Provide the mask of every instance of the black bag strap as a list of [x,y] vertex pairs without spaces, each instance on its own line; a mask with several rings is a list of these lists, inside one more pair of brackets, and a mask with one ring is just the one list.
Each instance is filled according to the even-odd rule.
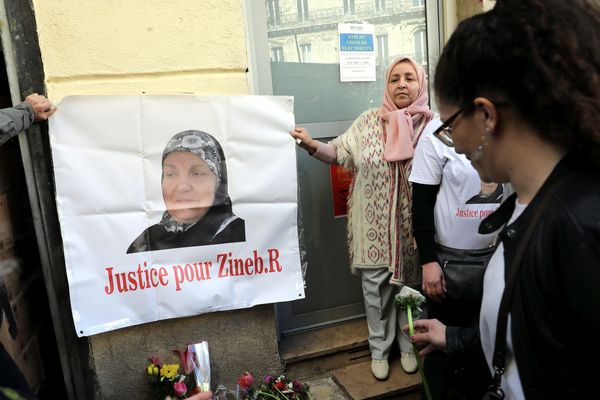
[[508,273],[505,287],[500,304],[498,316],[494,350],[492,363],[494,370],[494,374],[493,381],[489,388],[489,394],[491,399],[504,399],[504,393],[501,388],[501,379],[505,369],[506,355],[506,344],[508,317],[512,301],[513,293],[524,255],[533,233],[547,206],[553,195],[567,179],[564,177],[555,181],[548,189],[535,209],[532,217],[527,229],[518,244],[509,269],[504,268]]

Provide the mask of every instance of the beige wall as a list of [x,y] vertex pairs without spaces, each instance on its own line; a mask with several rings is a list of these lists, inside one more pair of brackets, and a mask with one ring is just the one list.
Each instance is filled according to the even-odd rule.
[[495,6],[496,2],[496,0],[483,0],[483,10],[486,11],[490,10],[491,9]]
[[457,14],[458,23],[459,22],[469,17],[482,12],[491,10],[495,6],[496,0],[456,0]]
[[479,0],[456,0],[457,21],[459,22],[471,16],[483,11],[483,2]]
[[495,4],[495,0],[446,0],[442,3],[443,7],[442,13],[443,13],[444,28],[443,33],[444,31],[445,42],[449,39],[451,35],[456,28],[457,24],[469,17],[482,12],[490,10]]
[[[98,0],[82,2],[78,0],[33,0],[48,95],[56,103],[65,96],[76,94],[109,94],[113,95],[190,93],[199,94],[247,94],[249,90],[246,70],[248,62],[246,51],[243,0]],[[155,353],[168,359],[172,349],[182,348],[191,342],[208,341],[211,352],[213,387],[221,383],[235,390],[235,380],[246,368],[259,374],[281,372],[282,368],[278,355],[277,338],[273,306],[266,305],[237,311],[214,313],[141,325],[90,337],[91,366],[97,383],[96,397],[100,399],[148,399],[145,370],[148,356]]]
[[203,93],[248,94],[248,84],[246,76],[247,59],[245,39],[243,0],[99,0],[82,2],[78,0],[33,0],[49,98],[56,101],[69,94],[143,94]]

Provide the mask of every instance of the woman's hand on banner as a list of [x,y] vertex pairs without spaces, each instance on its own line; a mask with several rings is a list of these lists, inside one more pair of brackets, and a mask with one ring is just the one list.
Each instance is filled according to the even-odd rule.
[[296,127],[290,132],[291,136],[295,139],[297,144],[301,147],[307,151],[312,155],[316,151],[318,146],[318,142],[311,138],[311,137],[306,129],[301,127]]

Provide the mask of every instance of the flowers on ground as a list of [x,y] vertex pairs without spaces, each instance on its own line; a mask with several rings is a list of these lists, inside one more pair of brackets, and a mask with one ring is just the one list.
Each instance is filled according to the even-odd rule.
[[250,373],[246,371],[238,378],[237,383],[239,386],[245,390],[247,390],[253,387],[254,383],[254,376]]
[[149,363],[146,368],[150,384],[153,390],[153,398],[157,400],[163,400],[168,396],[174,400],[185,399],[194,393],[194,377],[189,368],[187,361],[183,363],[184,358],[181,358],[183,352],[176,350],[173,352],[179,355],[184,367],[184,372],[180,371],[180,364],[164,364],[157,356],[153,355],[149,358]]
[[167,379],[172,380],[178,375],[179,368],[179,364],[164,364],[160,369],[160,376]]
[[238,389],[238,399],[243,400],[266,400],[270,399],[285,400],[290,400],[294,399],[301,400],[311,400],[309,389],[309,385],[295,380],[290,380],[284,375],[276,376],[266,375],[261,381],[257,382],[254,377],[250,372],[246,371],[237,379]]

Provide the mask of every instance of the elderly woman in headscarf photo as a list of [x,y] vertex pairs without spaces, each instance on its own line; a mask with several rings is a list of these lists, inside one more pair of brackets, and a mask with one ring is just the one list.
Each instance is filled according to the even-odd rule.
[[218,141],[210,134],[196,130],[188,130],[176,134],[168,141],[162,156],[162,193],[166,209],[161,220],[141,233],[128,248],[127,253],[131,253],[185,247],[219,244],[245,241],[245,221],[233,213],[227,186],[227,171],[224,153]]
[[394,60],[388,68],[385,77],[383,103],[380,108],[373,108],[362,113],[347,131],[328,144],[314,140],[304,128],[296,127],[291,133],[299,145],[316,158],[329,164],[338,164],[350,170],[353,174],[348,203],[348,241],[351,271],[361,276],[369,334],[369,344],[372,358],[371,370],[376,379],[387,380],[389,373],[389,356],[392,345],[397,335],[401,352],[401,365],[406,372],[411,373],[417,371],[417,361],[408,338],[402,335],[398,323],[407,319],[403,312],[399,317],[394,297],[399,287],[406,285],[419,287],[421,273],[411,227],[411,189],[408,179],[411,169],[414,150],[424,128],[434,115],[428,106],[428,87],[425,69],[409,57],[401,57]]

